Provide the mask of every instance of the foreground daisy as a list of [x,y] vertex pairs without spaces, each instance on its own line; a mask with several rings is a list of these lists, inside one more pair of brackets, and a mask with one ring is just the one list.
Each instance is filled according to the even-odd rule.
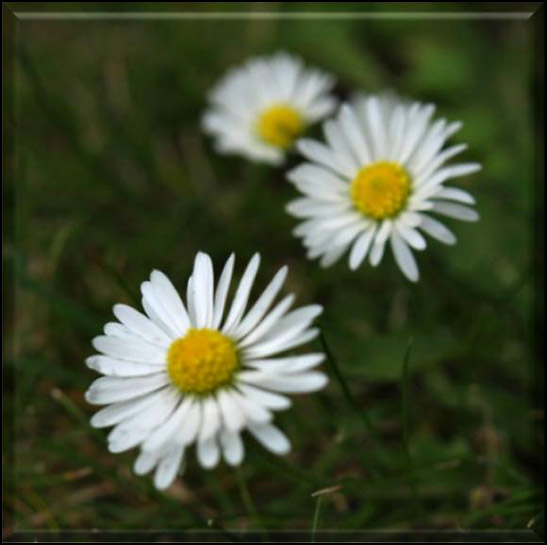
[[108,437],[109,451],[117,453],[139,446],[141,450],[133,468],[137,474],[147,474],[155,468],[155,486],[160,489],[168,488],[181,467],[186,449],[195,442],[199,462],[205,469],[217,466],[221,453],[229,465],[238,465],[245,455],[241,434],[246,430],[266,448],[277,454],[287,453],[291,447],[285,435],[271,423],[274,411],[288,409],[291,400],[282,394],[310,392],[323,388],[327,381],[325,374],[312,370],[325,358],[321,353],[286,356],[279,355],[311,341],[319,331],[309,326],[322,310],[320,305],[311,305],[289,312],[295,296],[288,295],[270,309],[287,276],[287,268],[283,267],[252,306],[246,311],[260,259],[258,253],[251,259],[242,277],[231,305],[226,304],[234,263],[234,255],[228,259],[215,288],[212,263],[209,255],[198,253],[188,285],[185,305],[167,277],[159,271],[153,271],[149,280],[141,284],[142,302],[146,315],[126,305],[114,305],[114,313],[119,322],[107,323],[103,335],[93,339],[93,345],[101,354],[86,359],[87,366],[107,376],[95,380],[86,393],[87,402],[108,405],[93,416],[91,422],[94,427],[114,426]]
[[309,125],[329,115],[335,107],[335,100],[328,94],[334,83],[333,78],[316,69],[305,68],[301,60],[285,53],[278,53],[269,57],[257,57],[249,60],[241,67],[230,70],[210,94],[211,109],[203,118],[203,127],[205,131],[216,137],[216,150],[222,153],[237,153],[250,159],[276,165],[282,163],[286,152]]
[[478,220],[478,213],[468,206],[474,204],[474,197],[461,189],[444,186],[448,180],[475,172],[481,168],[478,163],[463,163],[446,166],[447,161],[465,149],[465,145],[456,145],[443,149],[446,140],[462,127],[460,122],[449,123],[443,119],[432,122],[434,106],[430,104],[409,103],[384,95],[359,98],[353,107],[347,104],[341,107],[337,117],[324,123],[325,144],[304,138],[297,142],[298,150],[311,162],[303,163],[288,173],[288,179],[306,196],[289,203],[287,211],[294,216],[305,220],[294,231],[296,236],[301,237],[311,259],[320,257],[322,266],[330,266],[349,250],[349,267],[354,270],[368,257],[371,265],[376,267],[381,262],[388,240],[398,266],[411,281],[418,281],[419,272],[412,250],[423,250],[426,246],[424,233],[446,244],[455,244],[456,236],[429,213],[438,214],[465,221]]

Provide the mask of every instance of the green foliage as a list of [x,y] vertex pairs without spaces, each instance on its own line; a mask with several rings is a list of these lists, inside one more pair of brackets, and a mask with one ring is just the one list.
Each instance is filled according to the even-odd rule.
[[[17,58],[10,87],[16,107],[16,171],[7,212],[15,233],[5,246],[4,263],[11,272],[13,305],[6,319],[8,350],[5,366],[10,382],[4,407],[9,423],[6,438],[10,452],[6,504],[10,530],[19,529],[115,528],[120,529],[206,529],[210,523],[233,531],[245,528],[302,529],[523,528],[543,510],[534,474],[539,463],[539,418],[528,396],[534,379],[534,356],[530,314],[534,300],[532,264],[538,257],[531,228],[534,206],[534,116],[530,96],[532,46],[530,22],[513,20],[269,19],[18,21]],[[110,318],[113,303],[138,303],[138,287],[153,268],[160,268],[182,287],[197,250],[210,252],[217,268],[233,250],[241,266],[256,250],[264,255],[258,285],[263,285],[283,263],[291,267],[287,288],[299,294],[299,303],[319,302],[326,308],[321,325],[344,385],[326,364],[332,382],[323,393],[302,397],[279,419],[294,444],[288,459],[273,457],[249,441],[242,477],[224,465],[209,473],[199,470],[192,454],[184,478],[163,495],[155,491],[149,480],[130,473],[134,454],[109,455],[104,433],[91,430],[83,392],[95,376],[83,363],[92,350],[90,340]],[[426,252],[418,256],[422,281],[411,286],[388,257],[377,270],[366,265],[352,274],[344,261],[325,271],[309,261],[290,231],[296,224],[283,210],[295,193],[281,170],[249,163],[243,158],[218,156],[198,128],[209,88],[229,67],[253,54],[285,49],[338,76],[341,97],[356,89],[371,92],[389,88],[418,99],[436,101],[438,114],[466,123],[453,140],[470,143],[465,158],[482,162],[484,170],[460,182],[476,196],[481,219],[477,225],[449,222],[459,238],[457,246],[448,248],[431,241]],[[342,489],[321,497],[321,505],[310,493],[337,484]],[[401,379],[408,338],[413,338],[411,362]],[[271,11],[296,10],[289,3],[267,4]],[[226,9],[226,4],[207,4],[208,12]],[[336,12],[338,5],[321,4]]]

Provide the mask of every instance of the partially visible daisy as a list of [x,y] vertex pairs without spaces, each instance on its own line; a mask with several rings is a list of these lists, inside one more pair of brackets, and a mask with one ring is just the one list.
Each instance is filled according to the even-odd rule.
[[311,392],[323,388],[328,380],[323,373],[312,370],[325,359],[322,353],[280,355],[312,340],[319,331],[309,326],[322,310],[320,305],[312,305],[289,311],[295,295],[288,295],[271,307],[287,276],[287,267],[281,268],[253,305],[247,310],[249,297],[260,262],[258,253],[251,259],[242,277],[231,305],[226,305],[234,264],[234,255],[230,256],[215,286],[212,262],[208,255],[198,252],[188,285],[185,304],[168,278],[157,269],[141,286],[144,314],[126,305],[114,305],[114,314],[119,321],[106,324],[103,335],[93,339],[93,347],[102,354],[88,357],[87,366],[107,376],[95,380],[86,393],[87,402],[107,406],[92,416],[91,424],[95,427],[114,427],[108,436],[108,449],[115,454],[139,446],[141,450],[133,468],[137,474],[147,474],[155,468],[155,486],[160,489],[168,488],[182,467],[186,449],[196,443],[198,460],[204,469],[216,466],[222,453],[227,464],[239,465],[244,457],[242,434],[246,431],[273,453],[284,454],[290,450],[289,439],[272,423],[274,411],[287,409],[292,402],[283,394]]
[[419,271],[412,250],[423,250],[426,246],[424,233],[446,244],[454,244],[457,238],[446,226],[430,214],[437,214],[465,221],[477,221],[478,214],[471,206],[476,202],[469,193],[461,189],[444,185],[448,180],[473,173],[481,168],[477,163],[444,164],[467,147],[463,144],[443,148],[447,139],[461,128],[461,122],[448,122],[444,119],[433,121],[434,105],[415,102],[411,103],[385,95],[358,98],[354,105],[343,104],[335,119],[326,121],[323,126],[326,144],[308,139],[299,139],[297,148],[309,161],[288,172],[288,178],[305,196],[289,203],[287,210],[291,215],[305,220],[295,228],[294,235],[302,238],[310,259],[319,258],[322,266],[331,266],[349,250],[349,266],[354,271],[368,255],[371,266],[376,266],[381,262],[388,240],[399,268],[412,281],[418,281]]
[[218,152],[240,154],[252,160],[278,165],[283,162],[286,152],[292,147],[294,140],[304,132],[308,126],[327,116],[334,110],[336,102],[329,92],[333,86],[335,79],[319,70],[305,67],[300,59],[286,53],[278,53],[268,57],[256,57],[249,60],[241,67],[230,69],[210,94],[211,107],[203,119],[203,129],[216,138],[216,148]]

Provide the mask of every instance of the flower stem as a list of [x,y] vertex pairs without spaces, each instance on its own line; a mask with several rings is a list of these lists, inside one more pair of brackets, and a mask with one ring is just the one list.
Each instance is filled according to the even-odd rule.
[[402,375],[402,389],[401,412],[403,428],[403,440],[407,469],[407,474],[415,511],[416,515],[422,516],[422,509],[419,497],[417,485],[409,443],[410,428],[409,413],[409,370],[410,356],[412,345],[412,338],[410,338],[405,354],[403,362]]
[[[334,375],[338,382],[346,400],[351,409],[357,412],[362,419],[373,442],[381,455],[383,449],[380,444],[379,435],[373,423],[369,418],[367,413],[360,407],[350,390],[333,354],[328,345],[322,328],[321,328],[319,337],[322,347],[327,357],[328,362]],[[371,470],[377,477],[378,475],[377,471]]]
[[312,525],[310,542],[314,542],[316,541],[316,537],[319,520],[321,506],[322,500],[322,496],[318,494],[317,498],[314,514]]
[[259,519],[258,510],[257,512],[256,506],[249,491],[243,470],[240,465],[235,470],[237,483],[242,501],[249,515],[258,523]]

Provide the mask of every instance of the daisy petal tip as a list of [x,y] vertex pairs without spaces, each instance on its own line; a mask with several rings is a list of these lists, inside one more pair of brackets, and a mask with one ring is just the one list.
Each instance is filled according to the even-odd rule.
[[154,283],[155,282],[166,280],[170,282],[165,274],[161,270],[157,269],[153,269],[150,274],[150,282]]
[[229,466],[233,467],[237,467],[241,465],[243,461],[243,457],[235,459],[231,459],[226,458],[226,462]]
[[88,368],[93,370],[97,370],[97,366],[96,364],[97,360],[97,356],[91,356],[85,359],[85,363]]
[[405,277],[411,282],[415,284],[418,283],[419,279],[419,271],[414,272],[416,273],[409,274],[405,272]]
[[116,454],[123,452],[124,449],[121,449],[117,443],[113,442],[108,442],[107,446],[107,450],[111,453]]
[[318,391],[323,389],[328,385],[329,381],[329,379],[327,375],[323,373],[318,372],[314,372],[316,373],[316,379],[314,387],[312,391]]
[[99,429],[103,427],[101,422],[97,417],[96,419],[96,415],[92,415],[94,416],[90,419],[90,423],[91,427],[96,428],[94,429]]
[[100,335],[95,337],[91,340],[92,347],[93,346],[98,352],[100,350],[96,347],[99,345],[100,341],[99,339],[104,336]]
[[119,314],[124,311],[124,309],[128,306],[120,303],[117,303],[113,305],[112,310],[113,314],[118,318]]
[[166,479],[155,477],[154,480],[154,484],[155,488],[159,491],[164,491],[168,489],[171,486],[175,479],[175,476],[171,479]]
[[291,451],[292,447],[290,442],[288,439],[284,444],[279,446],[276,451],[277,454],[282,455],[288,455]]

